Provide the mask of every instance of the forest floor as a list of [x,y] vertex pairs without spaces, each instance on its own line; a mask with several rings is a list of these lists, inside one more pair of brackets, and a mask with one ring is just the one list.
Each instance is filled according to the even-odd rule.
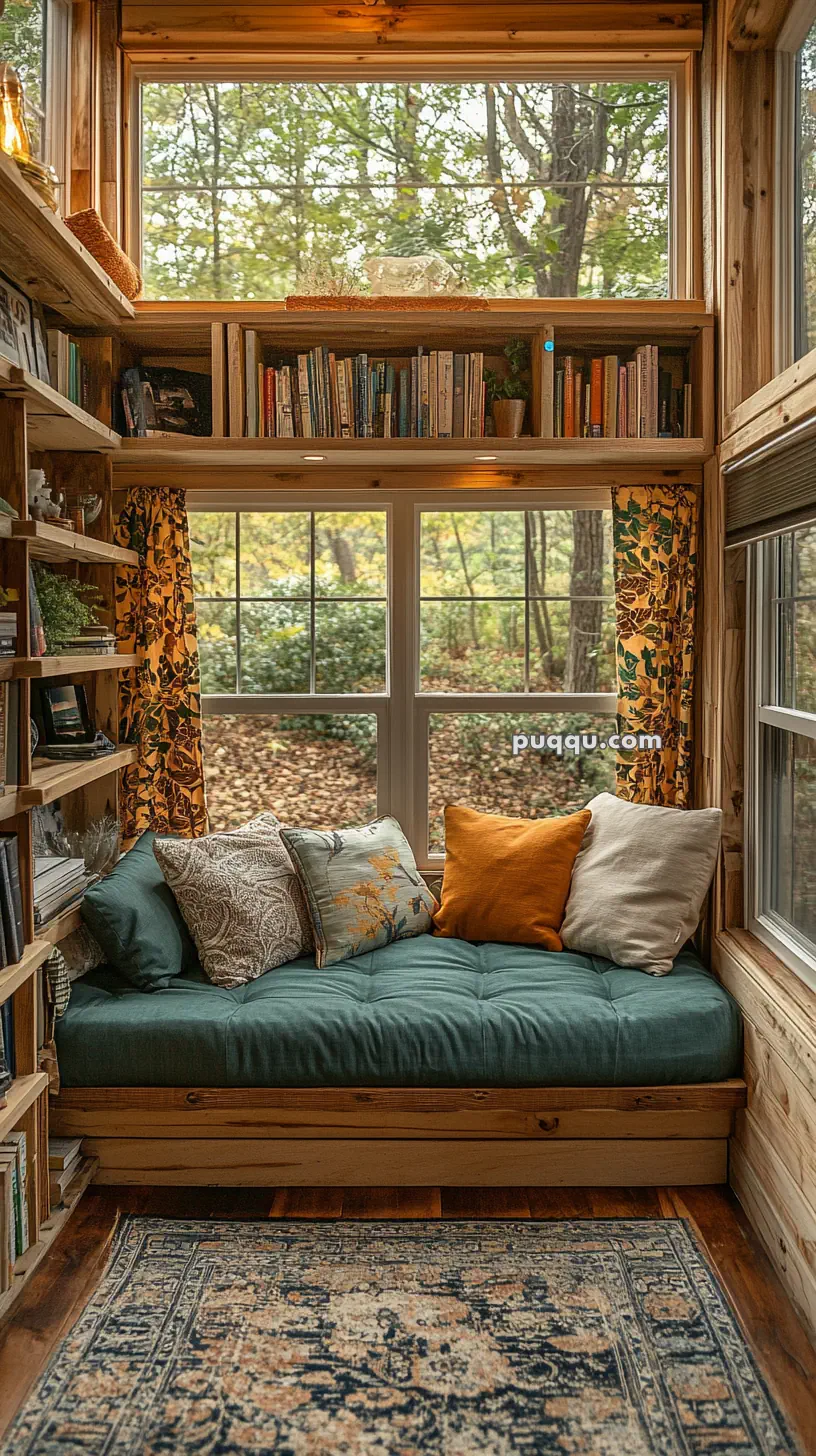
[[[300,729],[283,731],[275,717],[204,717],[205,776],[211,831],[237,827],[264,810],[272,810],[285,823],[302,827],[333,828],[365,823],[376,816],[376,768],[364,750],[352,742]],[[574,763],[533,751],[496,758],[495,754],[462,745],[454,718],[433,732],[430,768],[431,850],[441,852],[443,809],[447,803],[465,804],[480,811],[532,818],[567,812],[582,807],[598,788],[582,780]],[[614,754],[608,755],[609,777],[613,772]]]

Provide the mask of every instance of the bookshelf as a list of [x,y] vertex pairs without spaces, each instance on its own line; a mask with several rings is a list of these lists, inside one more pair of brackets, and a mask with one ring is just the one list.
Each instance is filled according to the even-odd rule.
[[[442,466],[627,466],[700,467],[712,453],[714,433],[714,320],[694,301],[490,300],[487,308],[468,312],[437,310],[288,311],[281,303],[137,303],[135,320],[121,327],[122,364],[154,367],[171,364],[211,377],[213,396],[213,435],[123,438],[112,464],[117,485],[145,483],[172,465],[177,483],[194,487],[200,471],[225,466],[236,472],[310,467],[309,472],[359,466],[375,469]],[[531,395],[523,434],[518,440],[488,435],[463,438],[407,438],[247,437],[234,421],[247,412],[235,376],[242,354],[235,340],[242,329],[257,335],[259,357],[268,365],[325,344],[338,359],[366,350],[370,357],[405,365],[420,343],[425,350],[481,351],[485,365],[501,375],[508,367],[502,351],[512,337],[523,338],[531,351]],[[690,434],[681,438],[554,438],[554,381],[559,362],[567,353],[591,358],[617,353],[624,364],[642,343],[652,343],[691,387]]]
[[[119,770],[137,757],[135,747],[119,747],[110,756],[90,761],[56,762],[32,756],[29,726],[33,685],[37,680],[83,683],[96,724],[115,742],[118,734],[118,673],[137,664],[134,654],[31,656],[28,583],[31,563],[47,563],[57,572],[95,586],[101,594],[100,617],[108,625],[113,621],[113,566],[138,564],[138,556],[113,544],[112,459],[121,443],[111,424],[111,388],[118,357],[111,327],[134,313],[60,222],[27,195],[26,208],[35,215],[35,234],[24,274],[11,266],[5,252],[10,224],[2,212],[7,190],[26,186],[7,176],[9,163],[0,155],[0,267],[37,298],[60,309],[59,326],[93,326],[100,332],[82,335],[83,355],[89,362],[89,410],[83,409],[21,368],[0,360],[0,492],[18,516],[0,515],[0,582],[17,596],[5,610],[17,610],[17,656],[0,659],[0,684],[16,733],[6,765],[6,786],[0,794],[0,822],[3,832],[16,835],[25,945],[21,960],[0,969],[0,1003],[12,1002],[14,1026],[15,1076],[0,1112],[0,1141],[17,1131],[26,1132],[29,1247],[15,1262],[11,1287],[0,1294],[0,1319],[7,1313],[83,1194],[96,1165],[84,1158],[61,1206],[51,1211],[48,1162],[49,1077],[38,1065],[42,966],[55,944],[79,925],[76,906],[56,916],[35,934],[32,809],[59,801],[67,827],[78,830],[107,812],[118,813]],[[97,493],[103,502],[99,520],[84,534],[28,517],[28,466],[45,468],[49,484],[69,495]],[[51,287],[51,257],[59,260],[63,295]]]

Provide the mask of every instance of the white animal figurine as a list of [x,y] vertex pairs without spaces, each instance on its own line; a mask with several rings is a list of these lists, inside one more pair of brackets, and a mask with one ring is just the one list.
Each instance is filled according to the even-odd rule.
[[36,521],[45,521],[49,519],[59,519],[61,515],[60,505],[52,499],[51,490],[47,483],[44,471],[40,469],[33,469],[28,471],[28,506],[30,518]]
[[365,261],[364,269],[370,283],[372,295],[427,296],[458,291],[458,280],[452,267],[443,259],[430,255],[420,255],[411,257],[373,257]]

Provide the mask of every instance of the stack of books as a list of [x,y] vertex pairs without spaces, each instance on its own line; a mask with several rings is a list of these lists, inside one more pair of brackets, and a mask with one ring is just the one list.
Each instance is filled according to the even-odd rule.
[[1,611],[0,616],[0,657],[12,657],[16,655],[17,637],[17,616],[15,612]]
[[684,376],[685,366],[682,356],[671,355],[661,362],[657,345],[643,345],[635,350],[634,358],[623,362],[617,354],[588,359],[577,355],[567,355],[557,361],[554,391],[554,433],[556,438],[666,438],[689,437],[691,433],[691,388]]
[[15,963],[22,958],[25,945],[21,892],[19,874],[18,843],[16,833],[0,834],[0,968]]
[[0,1146],[0,1293],[11,1288],[16,1261],[27,1251],[30,1242],[29,1233],[27,1194],[28,1172],[26,1135],[24,1131],[9,1132]]
[[66,639],[60,646],[60,656],[109,655],[116,653],[116,639],[114,633],[99,624],[83,627],[78,635]]
[[91,879],[88,873],[83,859],[55,856],[35,857],[34,866],[34,909],[35,927],[39,929],[50,920],[80,901]]
[[[326,346],[317,347],[288,363],[265,366],[256,332],[244,331],[244,357],[245,393],[243,432],[246,437],[352,439],[425,438],[483,438],[485,429],[484,353],[461,354],[419,346],[414,356],[403,359],[371,358],[366,352],[340,359]],[[235,350],[228,354],[231,369],[236,367]]]
[[49,1142],[49,1167],[50,1203],[52,1208],[64,1201],[65,1192],[79,1169],[81,1158],[82,1139],[78,1137],[50,1137]]

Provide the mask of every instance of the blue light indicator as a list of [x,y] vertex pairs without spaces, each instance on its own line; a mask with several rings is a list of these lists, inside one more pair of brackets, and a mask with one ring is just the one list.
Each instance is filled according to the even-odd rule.
[[547,352],[554,352],[554,341],[547,340],[544,344],[544,350]]

